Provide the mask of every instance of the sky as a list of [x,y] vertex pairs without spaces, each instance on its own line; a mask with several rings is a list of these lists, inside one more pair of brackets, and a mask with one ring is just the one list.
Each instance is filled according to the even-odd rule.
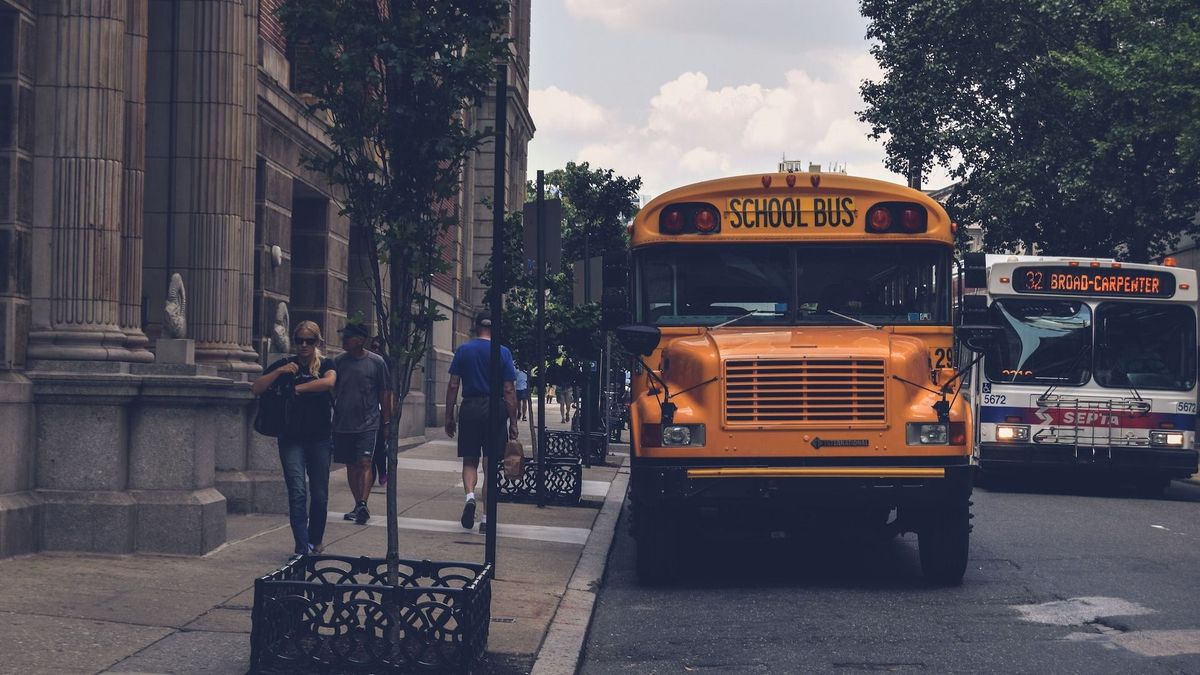
[[[879,79],[882,74],[869,51],[865,22],[855,0],[532,0],[530,108],[537,129],[529,148],[529,179],[538,169],[553,170],[575,160],[643,179],[643,194],[651,197],[678,186],[717,177],[775,171],[781,158],[823,165],[844,165],[848,173],[904,183],[904,178],[885,170],[883,142],[868,139],[869,128],[854,114],[865,107],[858,90],[863,79]],[[942,187],[948,182],[940,171],[928,179],[926,187]]]

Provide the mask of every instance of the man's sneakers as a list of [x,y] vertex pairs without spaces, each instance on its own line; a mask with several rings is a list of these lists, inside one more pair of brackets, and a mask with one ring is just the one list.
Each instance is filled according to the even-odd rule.
[[460,521],[463,528],[468,529],[473,529],[474,523],[474,518],[476,507],[476,503],[475,499],[471,498],[466,500]]
[[481,521],[479,524],[479,531],[482,535],[486,533],[487,525],[486,521]]
[[344,514],[343,518],[347,521],[353,521],[357,524],[366,524],[370,517],[366,502],[360,502],[353,510]]

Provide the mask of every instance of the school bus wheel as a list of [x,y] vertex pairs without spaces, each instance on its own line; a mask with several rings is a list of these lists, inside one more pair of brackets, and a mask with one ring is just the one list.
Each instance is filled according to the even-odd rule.
[[671,518],[662,504],[645,504],[639,505],[635,503],[633,513],[633,525],[635,544],[636,571],[640,583],[651,586],[663,585],[669,580],[675,547],[676,535]]
[[944,586],[961,586],[969,555],[969,539],[971,527],[970,500],[962,498],[957,498],[952,502],[934,507],[924,513],[918,533],[919,556],[924,577],[931,583]]

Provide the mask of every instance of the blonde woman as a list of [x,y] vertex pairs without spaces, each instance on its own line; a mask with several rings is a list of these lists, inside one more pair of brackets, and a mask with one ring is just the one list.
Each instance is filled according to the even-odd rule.
[[327,517],[328,489],[332,447],[331,442],[332,392],[337,378],[332,359],[322,358],[320,350],[322,338],[319,326],[313,321],[300,321],[292,332],[292,342],[297,354],[275,361],[252,385],[252,392],[257,396],[276,384],[290,385],[296,396],[289,410],[285,431],[278,437],[279,454],[287,488],[289,505],[289,518],[297,555],[324,551],[322,542]]

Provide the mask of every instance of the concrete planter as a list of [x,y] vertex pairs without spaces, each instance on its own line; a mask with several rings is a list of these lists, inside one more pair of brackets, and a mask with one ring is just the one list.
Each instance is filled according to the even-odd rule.
[[488,564],[400,560],[398,586],[386,584],[387,566],[383,558],[312,555],[298,556],[277,570],[256,580],[251,633],[251,673],[419,671],[423,672],[468,671],[484,654],[489,632],[492,567]]

